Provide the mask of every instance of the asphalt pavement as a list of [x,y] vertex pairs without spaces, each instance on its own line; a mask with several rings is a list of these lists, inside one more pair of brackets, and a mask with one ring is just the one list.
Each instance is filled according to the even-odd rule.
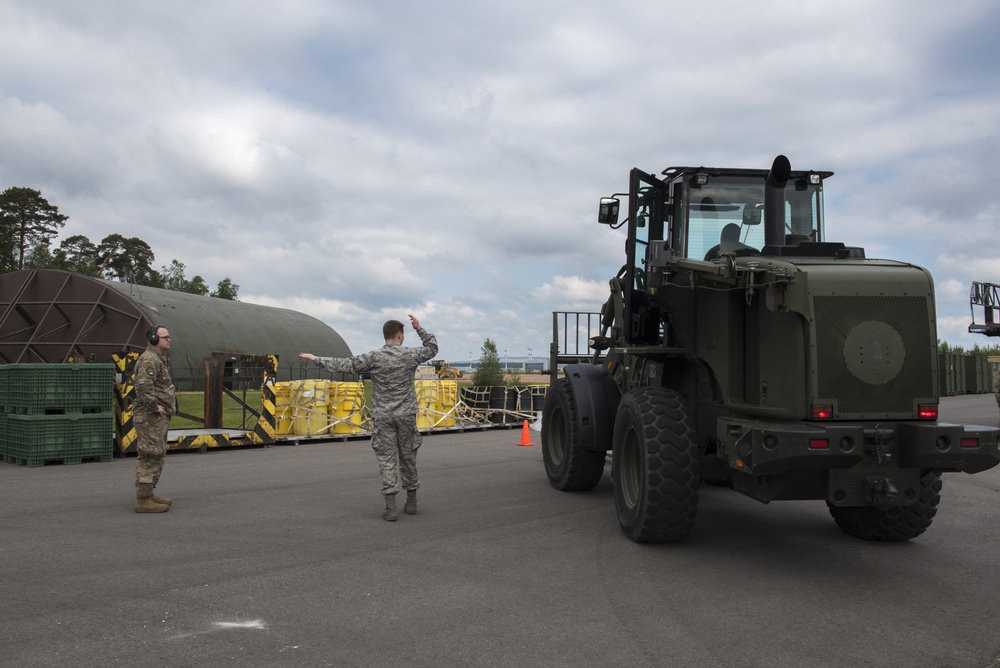
[[[57,666],[572,666],[1000,666],[1000,600],[994,578],[1000,538],[1000,472],[946,475],[940,510],[927,534],[903,544],[861,542],[838,531],[822,502],[759,503],[723,488],[703,487],[695,532],[679,545],[645,546],[628,542],[617,526],[609,475],[590,493],[561,493],[546,483],[538,432],[530,432],[535,446],[519,446],[520,428],[426,435],[418,459],[421,481],[418,514],[384,522],[376,463],[367,440],[169,453],[158,493],[175,499],[171,512],[154,516],[133,513],[134,458],[32,468],[0,463],[0,665],[21,668]],[[994,425],[999,415],[992,394],[943,399],[942,420]]]

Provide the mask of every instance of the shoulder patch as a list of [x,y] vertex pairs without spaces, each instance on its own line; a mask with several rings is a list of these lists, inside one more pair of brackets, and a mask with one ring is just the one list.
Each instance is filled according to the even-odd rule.
[[153,368],[148,366],[143,369],[143,370],[147,376],[151,377],[155,377],[155,372]]

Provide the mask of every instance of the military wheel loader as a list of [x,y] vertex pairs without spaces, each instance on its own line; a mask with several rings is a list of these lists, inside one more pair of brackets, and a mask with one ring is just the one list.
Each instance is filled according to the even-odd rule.
[[[787,158],[778,155],[770,169],[670,167],[657,176],[633,168],[628,192],[600,199],[598,221],[615,229],[627,224],[626,263],[615,277],[585,355],[573,360],[559,355],[559,333],[552,345],[552,373],[565,361],[563,378],[555,376],[545,397],[541,438],[546,477],[557,490],[591,490],[602,478],[609,450],[617,518],[625,535],[640,544],[681,541],[693,529],[702,483],[727,486],[763,503],[779,500],[824,500],[836,524],[847,533],[866,540],[904,541],[924,533],[938,510],[942,472],[978,473],[998,464],[998,428],[938,422],[939,387],[933,279],[927,270],[902,261],[867,258],[863,249],[824,239],[823,185],[832,171],[793,171]],[[627,195],[627,217],[619,223],[620,198]]]

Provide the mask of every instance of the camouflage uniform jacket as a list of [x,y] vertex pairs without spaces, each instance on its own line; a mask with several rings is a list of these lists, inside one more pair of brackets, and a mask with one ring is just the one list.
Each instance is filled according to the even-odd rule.
[[158,406],[162,406],[167,417],[176,414],[176,403],[175,390],[170,374],[166,357],[154,348],[147,347],[135,364],[134,385],[136,392],[136,397],[133,408],[135,415],[151,415],[158,414]]
[[418,407],[414,384],[416,366],[437,356],[438,348],[435,336],[422,328],[416,331],[424,345],[420,347],[404,347],[397,343],[388,343],[379,349],[350,358],[316,357],[317,364],[331,371],[369,374],[372,382],[372,419],[412,415],[416,415]]

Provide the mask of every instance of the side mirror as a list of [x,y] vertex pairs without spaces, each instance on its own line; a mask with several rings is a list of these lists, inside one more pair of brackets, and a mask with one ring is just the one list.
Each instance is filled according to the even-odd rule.
[[611,225],[615,225],[618,223],[620,202],[617,198],[609,197],[603,197],[600,201],[598,221],[600,224]]
[[762,219],[762,209],[754,205],[746,205],[743,210],[742,215],[743,221],[743,225],[747,226],[760,224]]

